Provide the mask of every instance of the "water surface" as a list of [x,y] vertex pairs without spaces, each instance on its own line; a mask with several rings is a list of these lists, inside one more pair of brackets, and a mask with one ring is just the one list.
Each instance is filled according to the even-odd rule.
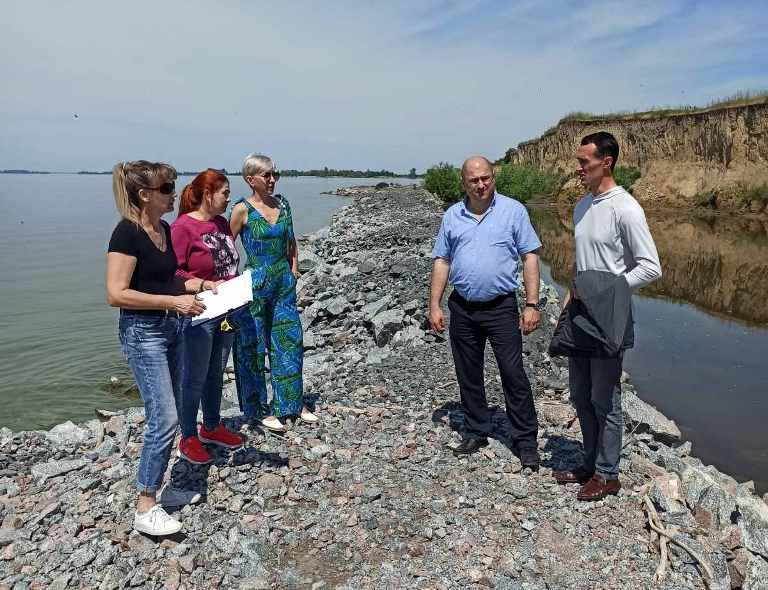
[[[105,254],[110,235],[118,219],[112,195],[110,176],[52,174],[48,175],[4,175],[0,176],[0,204],[4,213],[0,218],[0,274],[2,301],[0,312],[0,425],[15,429],[46,428],[68,419],[76,421],[92,418],[94,408],[120,408],[140,403],[133,390],[128,368],[120,354],[116,328],[118,311],[106,305],[104,284]],[[303,178],[281,178],[277,189],[291,201],[297,235],[316,230],[328,223],[332,214],[349,201],[345,198],[319,194],[339,187],[375,183],[377,179]],[[247,187],[240,177],[231,177],[232,195],[245,195]],[[121,383],[115,387],[110,385],[110,376],[117,376]],[[180,187],[192,180],[190,176],[178,180]],[[176,214],[169,214],[164,218],[170,222]]]

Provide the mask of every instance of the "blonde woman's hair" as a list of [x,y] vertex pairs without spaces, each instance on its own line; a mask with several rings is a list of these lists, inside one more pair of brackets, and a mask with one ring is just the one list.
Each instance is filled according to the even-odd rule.
[[242,176],[245,181],[247,176],[255,176],[257,173],[265,171],[274,166],[273,162],[268,156],[257,153],[250,153],[244,160],[242,167]]
[[174,167],[168,164],[151,162],[143,160],[117,163],[113,169],[113,191],[118,211],[122,217],[138,224],[140,219],[142,204],[139,198],[139,190],[156,188],[164,183],[177,179],[177,173]]

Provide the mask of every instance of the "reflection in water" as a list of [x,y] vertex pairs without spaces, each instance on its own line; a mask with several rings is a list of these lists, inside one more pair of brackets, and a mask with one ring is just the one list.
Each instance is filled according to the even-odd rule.
[[[642,397],[678,423],[686,439],[693,441],[694,455],[741,480],[753,479],[761,493],[768,491],[768,449],[764,425],[768,419],[768,401],[766,395],[768,344],[768,304],[764,298],[767,286],[768,244],[766,228],[763,224],[718,218],[698,219],[651,212],[648,221],[662,259],[663,279],[640,293],[650,296],[634,298],[637,344],[625,357],[625,366]],[[548,210],[531,210],[531,217],[544,245],[540,253],[545,262],[543,276],[567,285],[574,260],[570,215]]]
[[[757,324],[768,324],[768,222],[764,221],[718,216],[702,217],[686,216],[676,212],[648,211],[648,222],[659,252],[663,271],[662,279],[643,289],[640,294],[665,297],[689,302],[711,313],[720,314]],[[544,246],[540,255],[551,266],[553,277],[560,282],[568,282],[574,261],[573,226],[570,211],[562,211],[551,208],[532,209],[531,216]]]

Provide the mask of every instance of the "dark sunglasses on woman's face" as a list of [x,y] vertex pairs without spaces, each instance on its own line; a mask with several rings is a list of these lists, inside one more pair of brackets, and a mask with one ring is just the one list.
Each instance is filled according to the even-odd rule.
[[154,190],[160,192],[161,194],[168,195],[172,194],[175,190],[175,182],[167,182],[163,184],[158,187],[153,187],[148,190]]
[[279,180],[280,176],[280,172],[279,171],[271,170],[273,171],[268,171],[259,175],[260,176],[265,179],[269,178],[271,176],[275,180]]

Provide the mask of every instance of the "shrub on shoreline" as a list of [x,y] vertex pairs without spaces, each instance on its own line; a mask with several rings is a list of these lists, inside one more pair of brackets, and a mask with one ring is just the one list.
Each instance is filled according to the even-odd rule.
[[497,172],[496,177],[496,186],[499,193],[513,197],[524,203],[537,196],[550,195],[556,192],[562,184],[562,179],[559,174],[530,165],[503,164]]
[[459,170],[449,163],[443,162],[429,168],[424,177],[424,188],[439,198],[446,203],[451,203],[456,202],[461,199],[462,194],[462,190]]
[[616,166],[614,170],[614,179],[616,183],[631,193],[632,185],[640,178],[641,174],[640,170],[638,168],[629,166]]
[[[522,202],[526,202],[533,197],[552,194],[558,190],[562,183],[561,175],[529,165],[504,164],[497,168],[496,177],[496,188],[499,193],[512,197]],[[442,162],[427,170],[424,179],[424,187],[447,204],[455,203],[462,198],[463,193],[459,169],[446,162]]]

